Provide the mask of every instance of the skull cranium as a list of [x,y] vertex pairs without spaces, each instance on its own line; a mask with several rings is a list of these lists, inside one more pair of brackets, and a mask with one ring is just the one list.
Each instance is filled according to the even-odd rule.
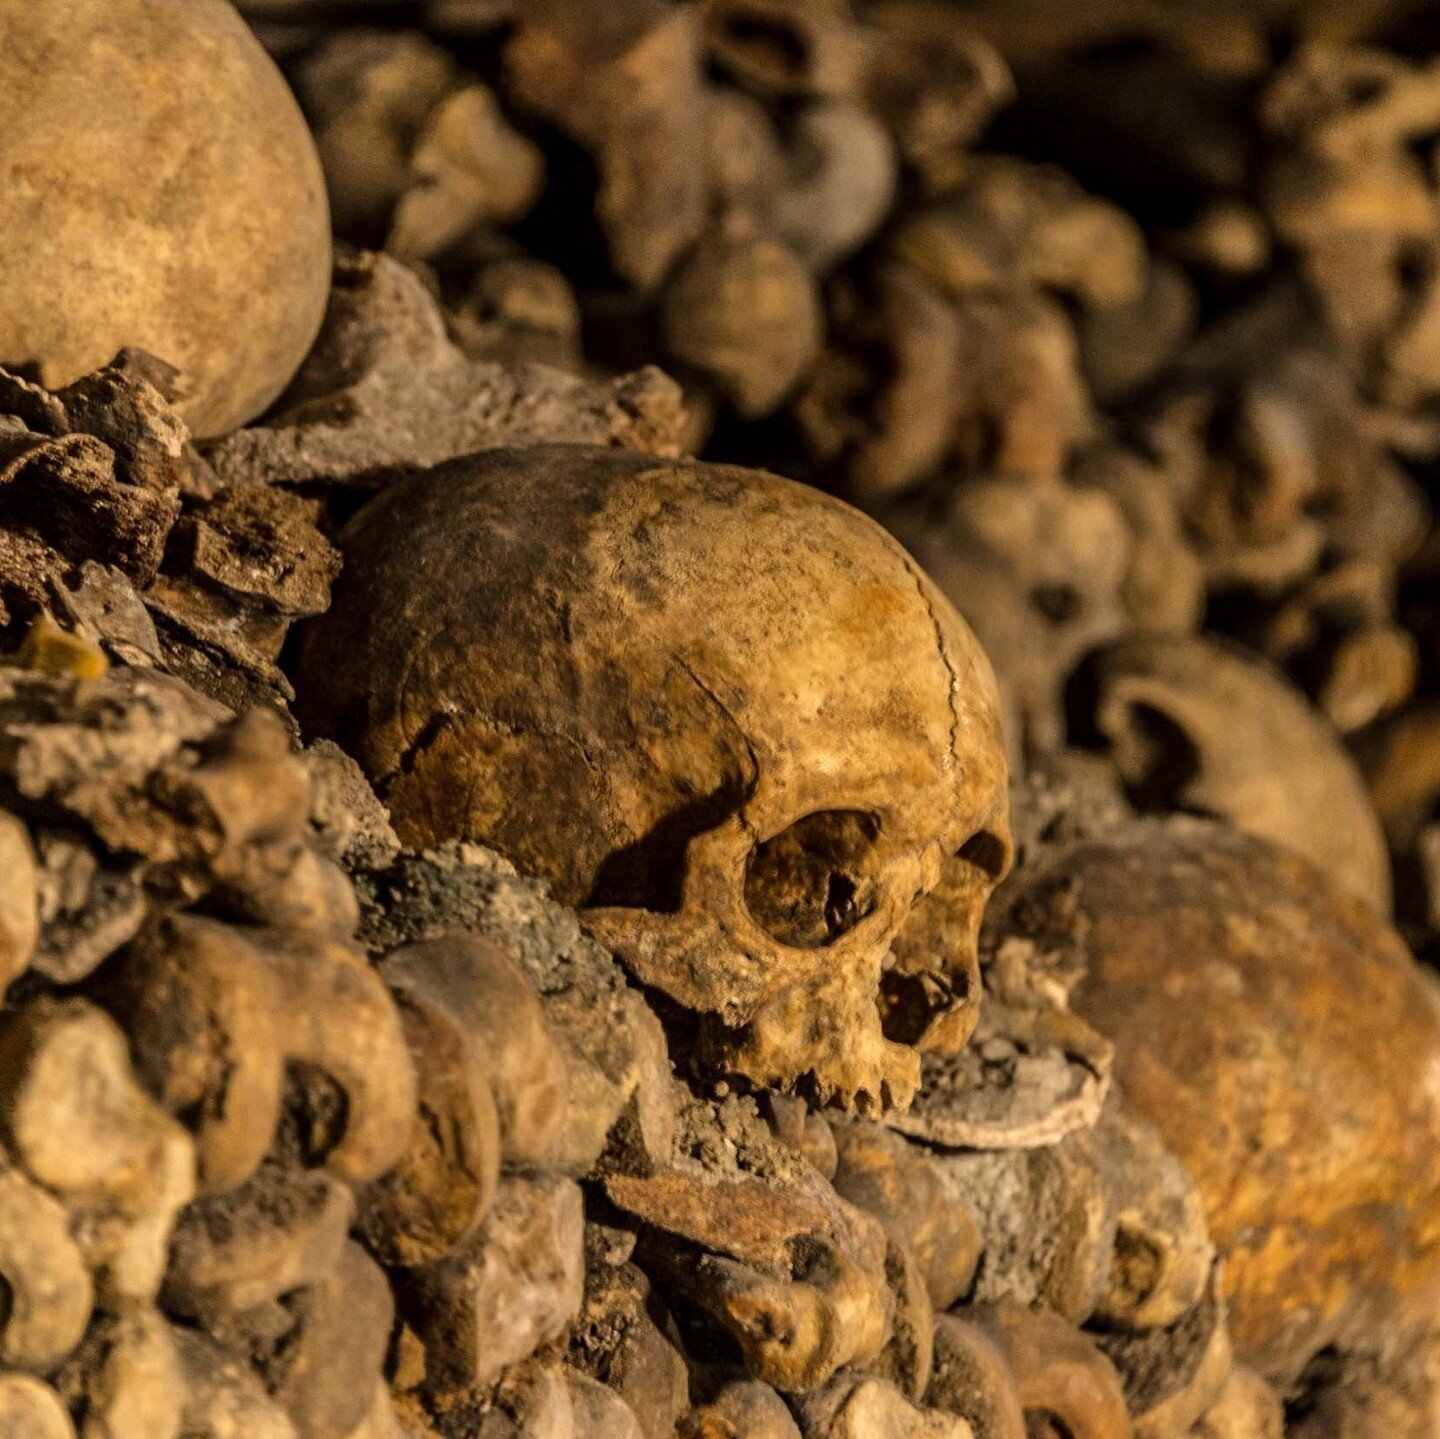
[[953,1048],[969,1037],[979,999],[974,934],[987,896],[1010,862],[1004,758],[991,668],[969,629],[896,543],[856,511],[818,492],[761,472],[559,445],[485,453],[450,463],[385,491],[344,533],[348,565],[331,612],[308,631],[297,668],[302,722],[348,746],[374,779],[405,841],[419,846],[458,836],[487,843],[548,883],[641,982],[697,1018],[695,1055],[712,1070],[864,1110],[908,1102],[918,1077],[917,1048]]

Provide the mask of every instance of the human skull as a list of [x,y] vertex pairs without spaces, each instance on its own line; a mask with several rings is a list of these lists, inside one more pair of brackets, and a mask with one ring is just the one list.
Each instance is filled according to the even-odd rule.
[[179,414],[197,436],[209,438],[231,431],[265,411],[291,381],[320,329],[330,291],[331,237],[323,174],[308,128],[279,71],[227,0],[25,0],[0,5],[0,335],[0,365],[33,365],[46,388],[57,389],[98,368],[124,347],[141,347],[180,370]]
[[384,492],[343,533],[347,563],[331,612],[307,631],[297,663],[299,711],[306,730],[343,743],[370,773],[406,842],[420,847],[458,836],[488,844],[549,884],[640,981],[697,1017],[695,1057],[712,1070],[863,1111],[907,1103],[918,1081],[918,1049],[954,1049],[969,1037],[979,1000],[974,936],[985,901],[1010,861],[1005,764],[992,669],[969,629],[898,545],[858,512],[816,491],[762,472],[580,447],[553,446],[485,452],[416,476]]
[[1323,1348],[1341,1356],[1370,1346],[1391,1347],[1401,1331],[1431,1324],[1440,1283],[1440,1083],[1440,991],[1376,912],[1302,857],[1213,821],[1177,816],[1125,822],[1086,837],[1060,840],[1037,850],[999,900],[995,932],[1029,943],[1080,978],[1071,995],[1075,1011],[1115,1041],[1117,1078],[1125,1094],[1194,1179],[1224,1265],[1230,1330],[1240,1359],[1286,1390]]

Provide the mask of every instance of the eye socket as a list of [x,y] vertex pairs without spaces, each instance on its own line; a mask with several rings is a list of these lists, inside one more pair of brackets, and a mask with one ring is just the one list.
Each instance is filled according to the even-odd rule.
[[1008,841],[986,830],[982,830],[970,837],[957,853],[959,858],[972,866],[993,882],[998,882],[1008,871],[1011,858],[1011,847]]
[[1030,595],[1031,606],[1048,622],[1057,626],[1074,621],[1084,611],[1084,602],[1079,592],[1074,586],[1061,582],[1033,586]]
[[802,78],[810,64],[810,49],[803,35],[777,17],[758,10],[750,12],[740,8],[725,18],[718,28],[719,37],[733,55],[763,74],[793,79]]
[[1063,1418],[1049,1409],[1039,1408],[1024,1410],[1024,1419],[1027,1439],[1075,1439],[1074,1430],[1065,1422]]
[[754,920],[773,937],[789,947],[815,949],[834,943],[873,910],[878,857],[876,847],[880,831],[879,818],[864,811],[834,810],[810,814],[756,847],[747,864],[744,891],[747,906]]

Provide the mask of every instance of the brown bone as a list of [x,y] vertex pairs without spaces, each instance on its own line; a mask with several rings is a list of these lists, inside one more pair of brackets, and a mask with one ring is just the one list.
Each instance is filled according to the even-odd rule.
[[1009,921],[1042,946],[1073,955],[1089,972],[1073,996],[1078,1011],[1105,1026],[1116,1043],[1118,1079],[1134,1106],[1151,1121],[1201,1189],[1213,1237],[1224,1259],[1236,1353],[1267,1376],[1288,1383],[1324,1343],[1347,1344],[1391,1323],[1435,1281],[1433,1233],[1440,1202],[1433,1161],[1440,1120],[1426,1077],[1440,1054],[1440,1019],[1429,982],[1399,940],[1366,904],[1351,899],[1305,861],[1220,825],[1179,818],[1130,824],[1098,839],[1063,845],[1015,891]]
[[1106,1358],[1082,1332],[1049,1311],[1008,1304],[972,1308],[966,1315],[994,1342],[1013,1378],[1021,1406],[1026,1415],[1027,1432],[1045,1433],[1046,1423],[1074,1439],[1130,1439],[1131,1425],[1119,1376]]
[[[459,836],[486,842],[549,882],[639,979],[702,1017],[700,1059],[774,1088],[806,1087],[849,1106],[879,1107],[907,1099],[917,1069],[914,1050],[885,1034],[876,1007],[885,956],[916,902],[952,865],[981,872],[953,889],[968,920],[1008,864],[1002,755],[990,668],[965,626],[893,542],[858,513],[815,491],[757,472],[578,448],[542,447],[477,455],[385,492],[344,533],[348,564],[331,613],[312,627],[299,664],[300,703],[310,728],[351,746],[390,805],[401,836],[420,846]],[[956,946],[897,976],[909,993],[926,995],[925,1014],[905,1013],[905,1039],[958,1044],[974,1011],[973,958],[955,924]],[[543,806],[499,799],[532,793],[541,773],[549,789]],[[517,671],[514,645],[530,647],[537,661]],[[544,512],[543,540],[529,517]]]
[[342,1178],[358,1182],[383,1174],[403,1152],[414,1115],[415,1078],[397,1012],[380,978],[352,950],[320,937],[243,931],[205,919],[181,915],[166,920],[134,943],[106,978],[105,1000],[126,1026],[142,1076],[173,1112],[198,1108],[197,1139],[203,1187],[210,1192],[235,1186],[251,1175],[275,1138],[287,1062],[300,1060],[322,1070],[346,1092],[343,1128],[325,1155],[325,1165]]

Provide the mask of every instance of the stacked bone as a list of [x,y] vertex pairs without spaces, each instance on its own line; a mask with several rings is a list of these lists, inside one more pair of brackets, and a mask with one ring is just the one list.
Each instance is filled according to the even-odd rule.
[[[1027,1408],[1079,1432],[1129,1432],[1127,1397],[1150,1434],[1181,1434],[1220,1395],[1231,1361],[1199,1196],[1151,1130],[1109,1093],[1110,1046],[1034,984],[980,1004],[974,940],[983,901],[1008,863],[1002,756],[990,671],[958,617],[876,525],[821,494],[764,474],[573,447],[538,447],[471,456],[391,486],[342,532],[347,568],[328,615],[308,629],[295,668],[304,725],[349,747],[374,779],[407,844],[486,841],[544,879],[645,987],[674,1039],[683,1094],[676,1134],[639,1124],[603,1157],[580,1351],[631,1398],[645,1433],[666,1435],[682,1412],[686,1376],[705,1416],[776,1390],[810,1435],[860,1434],[882,1419],[894,1434],[1013,1432]],[[654,1336],[617,1355],[615,1305],[672,1316],[660,1375]],[[873,1117],[910,1106],[921,1050],[926,1081],[908,1112],[832,1124],[781,1089]],[[1076,1327],[1091,1320],[1104,1329],[1120,1368]],[[533,803],[521,801],[527,774],[546,778]]]
[[[989,1014],[972,1055],[941,1071],[939,1119],[911,1118],[918,1142],[858,1119],[840,1125],[745,1080],[744,1049],[673,1077],[659,1019],[574,919],[475,846],[402,854],[366,782],[334,746],[293,754],[277,654],[290,620],[328,607],[337,554],[311,522],[326,507],[226,464],[264,465],[287,421],[235,433],[201,459],[160,390],[174,379],[161,363],[132,352],[58,393],[6,376],[8,626],[27,635],[0,696],[6,859],[5,1149],[6,1417],[21,1435],[276,1436],[507,1435],[708,1432],[768,1423],[813,1435],[1013,1433],[1029,1410],[1086,1433],[1127,1430],[1121,1377],[1076,1324],[1091,1317],[1138,1334],[1196,1311],[1206,1351],[1223,1337],[1199,1200],[1150,1132],[1104,1096],[1109,1051],[1096,1035],[1032,1007]],[[901,961],[887,990],[893,1029],[955,1052],[976,1022],[973,935],[984,896],[1005,864],[1003,768],[986,665],[961,625],[881,532],[836,502],[761,475],[672,466],[671,485],[706,477],[720,498],[688,500],[702,539],[751,536],[734,490],[807,530],[824,518],[835,550],[816,565],[875,569],[904,600],[899,628],[856,636],[851,657],[904,640],[923,661],[908,701],[942,757],[964,750],[950,805],[896,787],[888,805],[957,852]],[[832,1027],[810,1049],[786,1031],[764,1061],[780,1084],[810,1078],[878,1109],[886,1081],[845,1071],[845,1051],[880,1056],[899,1097],[914,1056],[880,1031],[874,989],[834,1016],[807,984],[785,1003]],[[399,274],[373,262],[355,268],[312,365],[335,380],[325,356],[390,352],[427,312]],[[619,478],[645,507],[662,499],[666,467],[643,454],[547,447],[492,451],[508,505],[527,505],[526,474],[554,489],[561,463],[579,494]],[[751,873],[750,903],[769,920],[805,901],[803,855],[779,843]],[[384,430],[362,469],[367,411],[356,405],[324,481],[341,493],[388,475]],[[614,391],[531,377],[563,436],[601,424]],[[760,694],[749,744],[800,780],[823,750],[823,737],[766,728]],[[1123,1213],[1171,1257],[1138,1285],[1121,1280]],[[1021,1078],[1026,1055],[1079,1077],[1053,1110]],[[430,349],[482,397],[517,378],[464,362],[437,337]],[[1186,1361],[1180,1412],[1199,1411],[1217,1376]],[[742,978],[720,962],[710,980],[719,1007],[740,1001]],[[543,820],[514,806],[513,845],[543,842]],[[381,496],[391,506],[435,487],[425,471]],[[780,663],[784,646],[760,634],[751,665]],[[829,857],[873,884],[864,850]],[[876,984],[872,940],[849,983]],[[270,705],[236,718],[223,700],[254,695]],[[800,576],[769,566],[792,608]],[[863,770],[900,731],[884,720]],[[413,835],[416,801],[387,792]],[[425,750],[414,749],[407,779],[425,780]]]
[[395,848],[377,806],[352,807],[365,785],[337,754],[293,756],[281,723],[257,710],[239,720],[178,682],[145,668],[103,671],[99,655],[71,642],[89,676],[8,668],[3,678],[5,897],[4,1143],[5,1433],[20,1436],[360,1436],[401,1435],[382,1370],[392,1345],[418,1344],[427,1381],[441,1394],[467,1364],[479,1383],[561,1334],[581,1299],[581,1193],[566,1173],[590,1167],[612,1121],[664,1054],[653,1019],[616,987],[603,956],[565,984],[555,1008],[585,1013],[595,1029],[566,1047],[518,958],[497,938],[471,934],[403,945],[373,967],[354,938],[361,910],[337,859],[362,854],[379,863]]
[[[109,10],[40,3],[33,14],[96,28],[72,90],[141,124],[154,164],[99,176],[178,244],[117,249],[154,266],[142,315],[114,311],[104,183],[29,193],[37,158],[86,117],[37,79],[31,44],[0,45],[4,205],[16,375],[0,376],[0,624],[18,662],[0,670],[0,1135],[4,1156],[0,1418],[23,1439],[263,1439],[1070,1436],[1254,1436],[1293,1432],[1425,1435],[1435,1406],[1436,1012],[1428,982],[1384,924],[1386,847],[1342,734],[1364,748],[1401,858],[1424,855],[1434,798],[1407,758],[1429,733],[1404,703],[1425,667],[1390,591],[1425,522],[1407,462],[1432,454],[1426,357],[1428,72],[1353,49],[1301,49],[1275,73],[1245,6],[1218,32],[1137,2],[1146,47],[1101,52],[1104,65],[1155,61],[1247,98],[1266,161],[1254,204],[1222,166],[1191,223],[1154,236],[1053,168],[966,150],[1009,83],[995,52],[939,5],[737,0],[682,7],[438,0],[411,12],[470,47],[493,86],[414,33],[327,34],[326,5],[267,0],[313,115],[340,226],[393,252],[342,257],[321,338],[294,374],[318,310],[313,157],[282,103],[273,134],[250,110],[278,85],[223,4],[133,0],[134,35]],[[672,459],[712,433],[717,447],[765,445],[884,513],[941,587],[854,511],[768,474]],[[1061,786],[1020,791],[1020,862],[977,953],[981,910],[1009,864],[999,708],[1026,763],[1083,739],[1102,760],[1055,759]],[[1035,126],[1072,61],[1069,31],[1013,32],[978,5],[1020,63],[1022,120]],[[606,361],[667,357],[693,404],[654,370],[600,380],[497,362],[577,364],[582,314]],[[254,226],[219,223],[203,116],[226,130]],[[107,98],[109,85],[139,33],[160,35],[166,83]],[[212,114],[187,27],[234,62],[235,103]],[[1192,637],[1205,613],[1290,669],[1303,692],[1242,652]],[[943,589],[973,618],[1001,671],[1000,694]],[[562,272],[519,244],[578,235]],[[1126,803],[1229,820],[1130,823]],[[29,38],[26,7],[0,7],[0,37]],[[61,269],[34,280],[25,243]],[[247,268],[283,251],[289,275]]]
[[[1282,711],[1300,697],[1360,760],[1384,838],[1362,817],[1352,887],[1383,895],[1386,848],[1398,872],[1397,916],[1422,951],[1440,942],[1434,561],[1423,476],[1436,457],[1436,188],[1431,164],[1440,92],[1421,8],[1397,0],[1177,6],[1154,0],[1047,7],[1024,0],[850,4],[850,0],[715,0],[679,5],[432,1],[403,8],[400,29],[363,28],[365,7],[263,0],[256,18],[287,27],[287,62],[316,130],[341,233],[432,267],[456,339],[475,356],[614,368],[658,358],[682,379],[692,413],[684,441],[802,475],[871,507],[913,550],[974,626],[997,663],[1016,760],[1079,743],[1121,747],[1086,682],[1067,709],[1067,687],[1094,646],[1144,636],[1121,663],[1185,676],[1202,710],[1225,713],[1237,682]],[[1147,808],[1213,809],[1174,782],[1212,742],[1167,702],[1163,735],[1121,761],[1133,796]],[[1206,630],[1239,640],[1286,675],[1237,679],[1223,656],[1179,642]],[[1315,828],[1270,817],[1259,831],[1293,844]]]
[[[861,776],[908,725],[926,725],[939,758],[963,750],[953,799],[937,810],[923,789],[869,797],[957,852],[908,944],[887,988],[890,1030],[950,1053],[900,1134],[854,1118],[839,1125],[745,1079],[757,1052],[777,1084],[809,1079],[879,1109],[886,1081],[845,1067],[877,1052],[898,1098],[914,1062],[907,1045],[880,1033],[876,992],[800,988],[783,1009],[828,1028],[815,1046],[782,1028],[775,1048],[705,1046],[706,1064],[673,1077],[659,1021],[609,957],[484,849],[401,854],[366,784],[334,747],[295,757],[282,721],[259,709],[239,718],[178,676],[243,695],[253,670],[237,647],[201,646],[185,614],[282,635],[290,612],[260,584],[313,554],[324,608],[335,554],[285,487],[231,482],[199,458],[155,385],[165,368],[130,354],[59,394],[7,380],[16,457],[9,474],[13,625],[34,614],[0,712],[7,811],[6,1153],[11,1167],[7,1402],[37,1433],[158,1434],[387,1435],[401,1419],[420,1434],[669,1432],[675,1425],[801,1424],[806,1434],[1013,1432],[1028,1409],[1082,1432],[1124,1432],[1129,1423],[1118,1371],[1074,1325],[1095,1317],[1117,1332],[1159,1333],[1189,1315],[1201,1347],[1176,1368],[1186,1419],[1212,1397],[1227,1358],[1198,1198],[1149,1130],[1104,1096],[1110,1056],[1099,1036],[1034,1003],[991,1009],[973,1043],[977,909],[1005,863],[1003,768],[986,666],[957,620],[878,530],[834,501],[766,477],[672,465],[674,486],[706,480],[718,498],[688,500],[702,539],[753,537],[736,504],[769,508],[773,543],[825,521],[833,535],[816,576],[859,565],[905,596],[899,627],[853,637],[849,661],[907,642],[918,660],[907,720],[882,719]],[[643,507],[662,500],[665,468],[644,455],[543,447],[461,462],[450,510],[477,466],[507,477],[502,504],[526,507],[525,476],[554,490],[561,464],[579,495],[623,481]],[[857,746],[868,690],[829,741],[765,721],[763,693],[735,733],[798,784],[834,742]],[[750,904],[771,923],[806,923],[805,853],[780,842],[749,873]],[[428,754],[418,747],[392,804],[417,839]],[[1121,1218],[1168,1258],[1139,1281],[1125,1278]],[[778,604],[845,602],[772,564]],[[744,978],[719,956],[709,981],[718,1008],[742,1002]],[[512,846],[544,844],[544,818],[513,804]],[[388,507],[442,491],[425,471],[381,496]],[[238,432],[213,453],[263,454],[274,427]],[[874,940],[844,970],[850,985],[879,982]],[[861,842],[827,859],[877,883]],[[784,645],[760,634],[750,664],[782,663]],[[698,587],[712,609],[755,597],[731,583],[729,597]],[[237,530],[228,517],[260,513],[292,522]],[[72,526],[52,525],[42,496],[65,498]],[[834,706],[844,701],[819,652],[813,665]],[[691,745],[716,719],[701,693]],[[1176,1399],[1169,1369],[1151,1398]],[[592,391],[571,391],[582,424]],[[812,822],[796,840],[828,843]]]
[[[7,815],[6,1198],[6,1413],[20,1435],[104,1434],[339,1435],[423,1435],[791,1434],[1017,1435],[1043,1423],[1098,1435],[1138,1432],[1181,1435],[1205,1408],[1275,1417],[1279,1403],[1245,1370],[1233,1370],[1197,1193],[1151,1131],[1104,1089],[1109,1049],[1054,1002],[1077,976],[1076,934],[1094,966],[1117,941],[1073,925],[1073,886],[1036,863],[990,962],[988,1013],[966,1054],[937,1060],[916,1107],[885,1125],[823,1116],[775,1095],[713,1097],[676,1082],[656,1017],[571,916],[474,845],[402,855],[361,778],[332,747],[294,758],[279,724],[258,712],[238,721],[176,681],[143,667],[102,674],[94,651],[52,640],[28,653],[57,674],[10,668],[0,709]],[[1356,1110],[1425,1097],[1405,1068],[1431,1038],[1413,1013],[1403,1042],[1404,969],[1360,920],[1356,962],[1402,982],[1373,1014],[1401,1072],[1356,1094]],[[1341,1321],[1286,1334],[1287,1289],[1265,1289],[1251,1324],[1279,1308],[1284,1365],[1322,1339],[1384,1332],[1376,1294],[1347,1283]],[[1276,898],[1228,872],[1235,923],[1275,902],[1283,930],[1299,902],[1324,926],[1327,902],[1280,875]],[[1379,1284],[1410,1285],[1391,1252],[1349,1254],[1344,1212],[1328,1217],[1338,1285],[1358,1261]],[[1143,917],[1164,913],[1152,891],[1133,896],[1128,918],[1105,890],[1097,914],[1118,913],[1119,944],[1152,945]],[[1421,1186],[1433,1138],[1403,1111],[1391,1123]],[[1151,1023],[1136,996],[1097,1009]],[[1358,1204],[1374,1206],[1373,1166],[1357,1167]],[[1405,1191],[1418,1233],[1434,1194]],[[1197,855],[1205,867],[1227,863],[1219,833]],[[1267,1079],[1281,1100],[1297,1077],[1280,1068]],[[1300,1091],[1329,1102],[1324,1072]],[[1323,1032],[1306,1062],[1327,1064]],[[1363,1037],[1351,1083],[1365,1084]],[[1202,896],[1201,922],[1225,911]]]
[[41,669],[6,668],[0,686],[5,812],[4,1217],[7,1311],[4,1335],[6,1432],[28,1436],[222,1434],[229,1423],[254,1434],[385,1432],[380,1368],[391,1320],[385,1277],[347,1237],[358,1187],[394,1165],[409,1129],[415,1081],[400,1021],[383,983],[346,940],[358,914],[347,879],[310,828],[311,785],[278,720],[257,710],[241,720],[168,676],[140,666],[104,674],[104,658],[75,639],[30,648]]
[[[1090,797],[1094,774],[1077,785],[1029,788],[1021,804],[1027,854],[987,920],[987,988],[1003,994],[1018,976],[1067,995],[1076,1012],[1103,1026],[1116,1043],[1116,1079],[1196,1180],[1224,1267],[1235,1355],[1288,1398],[1286,1434],[1427,1435],[1433,1426],[1436,1297],[1431,1228],[1440,1196],[1434,1157],[1440,1113],[1427,1078],[1440,1041],[1436,983],[1365,901],[1347,895],[1309,861],[1220,823],[1184,818],[1130,820]],[[1248,1374],[1234,1382],[1203,1433],[1250,1433],[1237,1416],[1259,1392]]]
[[[489,1435],[726,1433],[765,1423],[812,1435],[1017,1433],[1025,1410],[1051,1414],[1075,1433],[1128,1431],[1117,1373],[1068,1321],[1102,1312],[1123,1327],[1161,1325],[1203,1298],[1211,1258],[1197,1199],[1152,1135],[1113,1104],[1088,1138],[1035,1166],[1027,1152],[943,1159],[872,1123],[831,1127],[796,1100],[698,1098],[673,1079],[658,1019],[574,920],[486,851],[464,846],[402,855],[363,780],[333,747],[294,756],[280,721],[257,710],[242,719],[148,665],[112,670],[86,642],[40,630],[0,690],[6,860],[4,1275],[13,1301],[4,1326],[7,1433],[52,1435],[320,1436]],[[1128,1213],[1175,1259],[1140,1289],[1119,1282],[1117,1217]],[[1007,1138],[991,1115],[989,1149]],[[997,1172],[1010,1202],[994,1207]]]

